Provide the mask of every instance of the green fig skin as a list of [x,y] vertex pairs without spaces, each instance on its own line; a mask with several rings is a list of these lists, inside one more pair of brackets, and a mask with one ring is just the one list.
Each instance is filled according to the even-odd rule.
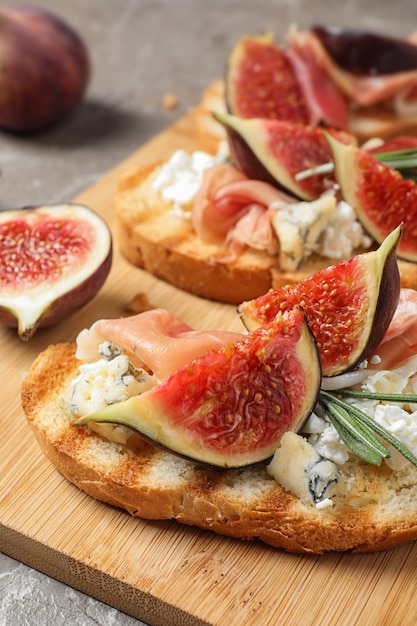
[[219,467],[239,467],[265,460],[273,455],[284,432],[301,428],[316,403],[321,381],[320,361],[314,339],[306,322],[304,313],[298,308],[279,317],[268,326],[242,336],[242,340],[196,359],[161,383],[142,394],[109,406],[95,413],[75,420],[74,424],[78,426],[90,423],[116,423],[130,427],[146,438],[182,456]]
[[393,317],[398,304],[400,292],[400,277],[396,253],[402,230],[401,225],[390,234],[376,251],[367,252],[321,270],[298,284],[271,291],[256,299],[242,303],[238,308],[242,321],[250,331],[263,324],[267,324],[279,311],[295,305],[302,305],[319,348],[321,359],[323,376],[334,376],[354,369],[376,349],[384,336]]

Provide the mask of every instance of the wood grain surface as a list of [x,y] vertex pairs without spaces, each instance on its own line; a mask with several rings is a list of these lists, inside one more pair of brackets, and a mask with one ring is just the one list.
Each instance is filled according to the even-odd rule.
[[[12,329],[0,328],[0,337],[3,357],[0,364],[2,393],[0,452],[0,549],[5,553],[57,579],[152,625],[177,626],[217,625],[222,626],[329,625],[411,625],[417,623],[417,601],[415,597],[416,545],[407,545],[393,551],[370,555],[330,554],[323,556],[302,556],[287,554],[255,542],[241,542],[170,522],[145,522],[90,498],[63,479],[42,455],[26,423],[20,404],[20,384],[32,361],[47,344],[74,340],[78,332],[98,318],[124,315],[127,303],[138,293],[145,293],[152,305],[167,308],[196,328],[223,328],[241,331],[234,307],[209,302],[186,294],[128,265],[118,254],[115,234],[115,260],[108,280],[95,300],[64,323],[50,329],[38,332],[30,342],[23,343]],[[166,158],[177,148],[193,149],[200,146],[195,116],[192,112],[119,165],[100,181],[77,198],[104,216],[113,228],[112,201],[118,177],[136,165]]]

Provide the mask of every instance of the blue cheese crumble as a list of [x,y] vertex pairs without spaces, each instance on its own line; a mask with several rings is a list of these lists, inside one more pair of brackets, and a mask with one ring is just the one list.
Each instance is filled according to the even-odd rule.
[[280,444],[267,468],[267,472],[286,490],[296,495],[299,499],[323,508],[333,505],[332,497],[336,494],[339,478],[339,473],[335,464],[331,461],[324,459],[304,437],[288,430],[282,437]]
[[107,406],[127,399],[132,396],[140,394],[155,385],[155,377],[142,370],[133,368],[127,356],[122,353],[109,359],[103,358],[93,362],[81,364],[79,368],[79,375],[72,383],[67,399],[68,410],[74,415],[87,415],[97,411]]

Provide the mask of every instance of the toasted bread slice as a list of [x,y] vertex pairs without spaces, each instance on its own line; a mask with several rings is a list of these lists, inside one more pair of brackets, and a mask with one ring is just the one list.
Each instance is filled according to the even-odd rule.
[[[230,249],[225,245],[209,244],[200,240],[193,229],[190,219],[180,219],[173,210],[174,203],[164,199],[160,193],[153,188],[153,181],[163,163],[150,163],[127,173],[120,178],[114,201],[117,223],[118,244],[122,254],[130,263],[183,290],[198,296],[226,303],[235,304],[257,297],[271,288],[278,288],[286,284],[297,283],[320,269],[344,259],[335,259],[313,254],[304,261],[298,269],[289,271],[280,267],[279,254],[272,255],[265,251],[248,248],[237,257],[230,258]],[[224,108],[223,81],[217,81],[208,88],[195,112],[197,126],[200,136],[205,139],[201,149],[214,151],[224,137],[224,128],[212,118],[212,111]],[[399,261],[402,287],[417,288],[417,268],[414,263]],[[354,253],[358,254],[365,250],[355,249]]]
[[[265,251],[248,248],[236,258],[230,259],[230,252],[227,246],[202,242],[195,233],[190,220],[178,218],[173,211],[173,203],[164,199],[151,185],[161,164],[154,164],[131,171],[120,179],[115,201],[117,225],[118,244],[122,254],[130,263],[183,290],[198,296],[226,303],[235,304],[257,297],[272,288],[299,282],[319,270],[343,259],[332,259],[314,253],[296,270],[282,270],[279,265],[279,257],[270,255]],[[417,289],[417,264],[399,260],[402,287]],[[365,251],[358,249],[355,254]]]
[[95,498],[125,510],[134,516],[152,520],[170,519],[240,539],[259,539],[272,546],[294,552],[318,553],[337,551],[371,552],[391,548],[417,538],[417,469],[410,464],[394,473],[385,465],[375,467],[353,459],[340,467],[341,475],[339,491],[332,507],[320,508],[285,491],[266,471],[266,463],[237,470],[218,469],[178,457],[167,451],[155,448],[135,435],[127,446],[109,441],[83,428],[72,427],[62,399],[77,371],[74,345],[59,344],[47,348],[34,362],[23,384],[22,401],[24,411],[42,450],[60,473],[79,488]]

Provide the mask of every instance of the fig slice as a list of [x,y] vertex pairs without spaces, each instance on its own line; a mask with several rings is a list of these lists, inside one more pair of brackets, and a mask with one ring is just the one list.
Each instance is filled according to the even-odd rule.
[[84,205],[68,203],[25,208],[18,210],[7,210],[0,213],[0,322],[17,329],[18,336],[24,340],[29,340],[39,327],[49,326],[62,320],[80,308],[94,297],[103,284],[110,270],[112,262],[112,237],[108,225],[100,216]]
[[[271,120],[258,118],[244,119],[230,114],[214,113],[214,118],[226,128],[231,157],[235,165],[250,178],[264,181],[274,185],[304,200],[315,200],[325,191],[332,187],[335,181],[332,174],[320,175],[301,180],[296,179],[296,173],[330,162],[332,154],[326,139],[326,135],[320,128],[276,120]],[[355,143],[355,137],[342,131],[327,131],[334,134],[339,140],[348,143]]]
[[309,120],[309,113],[307,109],[296,77],[291,65],[284,52],[274,41],[271,32],[261,36],[244,36],[237,43],[228,58],[225,81],[226,103],[227,110],[232,114],[244,118],[258,118],[278,119],[303,124],[307,124]]
[[344,200],[351,205],[363,226],[376,242],[381,243],[387,235],[402,222],[404,226],[402,236],[397,249],[397,257],[413,262],[417,262],[417,183],[413,180],[402,176],[400,172],[377,160],[377,158],[365,150],[342,144],[333,137],[327,136],[332,152],[332,159],[334,163],[334,174]]
[[311,329],[316,339],[320,354],[323,376],[329,377],[354,369],[374,351],[384,337],[398,304],[400,291],[400,277],[396,255],[396,251],[401,235],[402,226],[398,226],[385,240],[377,250],[364,253],[323,269],[297,284],[270,291],[254,300],[243,302],[238,309],[244,324],[250,330],[269,323],[279,311],[290,309],[295,306],[301,306],[305,312]]
[[220,467],[239,467],[259,462],[272,456],[284,432],[301,428],[316,403],[321,381],[320,361],[316,345],[303,313],[299,308],[279,315],[269,324],[250,333],[242,335],[242,339],[197,358],[162,382],[142,394],[109,406],[93,414],[76,419],[73,423],[78,426],[90,423],[117,423],[133,428],[146,438],[182,456]]
[[312,32],[319,40],[334,62],[346,71],[359,76],[367,75],[371,76],[386,75],[417,70],[417,46],[409,41],[376,33],[369,31],[343,27],[329,26],[316,26],[312,28]]

